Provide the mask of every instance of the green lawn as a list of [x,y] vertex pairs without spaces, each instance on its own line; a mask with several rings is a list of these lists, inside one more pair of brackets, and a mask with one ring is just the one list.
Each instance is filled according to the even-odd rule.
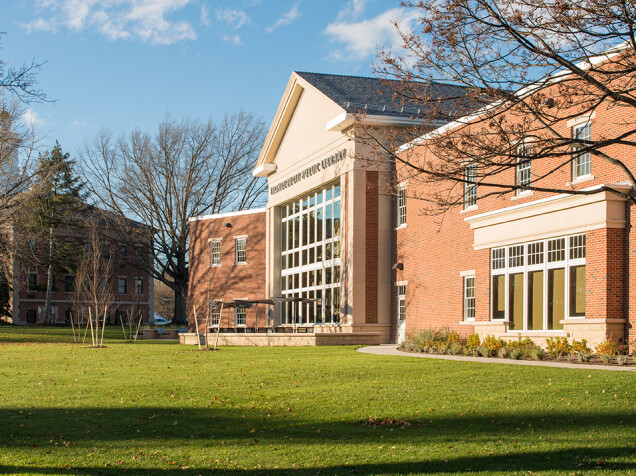
[[0,326],[0,474],[123,474],[169,474],[179,469],[183,474],[231,473],[244,474],[396,474],[436,473],[519,474],[636,474],[636,385],[632,373],[481,364],[359,354],[351,347],[285,348],[225,348],[216,352],[204,352],[174,343],[123,343],[110,328],[105,350],[68,343],[70,330],[36,328],[38,343],[31,343],[24,330]]

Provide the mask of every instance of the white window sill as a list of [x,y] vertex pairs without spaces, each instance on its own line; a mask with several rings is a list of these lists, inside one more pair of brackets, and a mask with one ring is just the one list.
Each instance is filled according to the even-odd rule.
[[465,213],[477,210],[478,208],[478,206],[477,205],[473,205],[469,207],[467,207],[465,208],[460,211],[460,215],[462,213]]
[[526,191],[525,191],[515,194],[512,198],[511,196],[511,201],[514,201],[529,197],[533,195],[534,195],[534,191],[530,190]]
[[245,266],[249,263],[245,262],[239,262],[234,264],[237,266]]
[[589,174],[589,175],[582,176],[575,179],[570,182],[569,181],[566,185],[570,186],[577,185],[581,183],[584,183],[595,179],[594,175]]
[[394,229],[397,231],[398,230],[404,229],[408,227],[408,226],[405,222],[405,224],[400,225]]
[[210,267],[221,267],[221,264],[211,264]]

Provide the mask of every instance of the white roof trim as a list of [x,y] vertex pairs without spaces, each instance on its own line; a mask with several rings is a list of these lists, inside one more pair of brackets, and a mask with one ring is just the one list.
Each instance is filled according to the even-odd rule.
[[[423,119],[417,119],[406,117],[401,117],[386,115],[362,115],[360,122],[368,125],[391,126],[402,126],[420,124],[420,125],[427,124],[434,126],[440,126],[446,122],[431,123]],[[357,118],[355,114],[345,112],[340,114],[326,124],[326,130],[329,131],[341,132],[355,123]]]
[[[459,126],[468,124],[490,110],[499,107],[504,101],[498,101],[487,105],[473,113],[446,124],[413,140],[402,145],[397,149],[397,153],[403,152],[445,132]],[[540,88],[560,81],[565,77],[574,74],[568,70],[559,70],[548,77],[538,81],[518,90],[515,95],[521,97],[530,95]],[[591,66],[599,64],[610,59],[621,51],[630,47],[629,41],[626,41],[595,56],[589,61],[585,61],[579,62],[576,66],[582,69],[587,69]]]
[[220,213],[216,214],[204,215],[189,218],[189,222],[201,221],[204,220],[222,218],[245,215],[260,213],[264,212],[268,209],[264,208],[260,208],[256,209],[253,209],[230,212]]
[[258,166],[253,170],[252,175],[255,177],[266,177],[273,173],[277,171],[277,165],[273,163],[265,163]]

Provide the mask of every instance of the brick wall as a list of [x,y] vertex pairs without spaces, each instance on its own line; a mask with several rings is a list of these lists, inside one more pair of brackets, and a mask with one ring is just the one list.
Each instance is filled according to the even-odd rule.
[[[265,299],[266,288],[266,213],[261,211],[255,213],[232,215],[198,220],[190,222],[190,271],[188,309],[190,328],[194,332],[194,308],[196,308],[200,331],[204,330],[205,321],[208,317],[209,309],[208,303],[212,300],[253,299]],[[256,308],[248,309],[246,326],[255,328],[258,313],[258,327],[265,325],[266,305],[260,305]],[[246,236],[246,264],[236,264],[235,237]],[[221,263],[217,266],[211,266],[210,251],[210,239],[221,239]],[[234,327],[234,312],[225,310],[221,318],[221,327]]]
[[367,182],[366,191],[366,225],[365,238],[366,252],[365,275],[365,323],[378,323],[378,259],[377,255],[378,245],[378,222],[379,218],[378,213],[378,171],[366,171],[366,178]]
[[[468,211],[457,206],[442,214],[422,199],[441,194],[460,198],[464,187],[437,183],[427,183],[413,174],[412,170],[401,164],[397,165],[398,182],[407,181],[407,227],[396,231],[396,247],[397,261],[404,263],[404,270],[395,272],[396,281],[407,281],[407,332],[425,328],[449,327],[463,332],[472,331],[471,326],[459,325],[462,318],[462,271],[475,270],[476,282],[476,321],[490,321],[490,297],[491,289],[489,259],[490,250],[473,250],[473,233],[464,218],[550,197],[553,193],[536,191],[519,197],[513,192],[488,194],[497,190],[479,186],[479,198],[476,209]],[[636,242],[631,226],[635,212],[632,206],[627,206],[628,226],[624,229],[604,229],[589,231],[587,237],[586,280],[586,318],[628,318],[625,330],[633,350],[636,334],[633,325],[636,320],[636,293],[630,293],[629,289],[636,289]],[[562,166],[548,174],[558,159],[538,161],[532,164],[533,183],[542,187],[574,190],[623,181],[627,178],[621,169],[602,159],[592,156],[592,176],[584,181],[572,184],[571,156],[567,153],[562,160]],[[591,121],[593,139],[620,134],[627,131],[634,119],[632,108],[615,108],[603,104],[595,110],[595,116]],[[636,170],[636,158],[631,148],[615,145],[602,150],[607,154],[625,162],[632,170]],[[436,161],[424,144],[405,153],[404,158],[417,165],[426,161]],[[500,174],[501,183],[514,183],[514,168]],[[572,133],[565,120],[554,129],[567,137]],[[535,182],[538,176],[545,176],[540,182]]]

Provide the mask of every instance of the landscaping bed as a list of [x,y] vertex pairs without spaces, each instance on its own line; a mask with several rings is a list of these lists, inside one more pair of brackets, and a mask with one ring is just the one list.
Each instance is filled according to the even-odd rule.
[[530,360],[563,361],[570,363],[604,365],[636,366],[636,354],[630,356],[624,347],[610,338],[595,347],[594,351],[589,347],[586,340],[570,342],[567,338],[553,337],[547,339],[545,349],[538,346],[529,338],[513,340],[506,340],[489,335],[482,340],[476,333],[463,338],[456,332],[445,329],[428,329],[408,335],[406,341],[400,345],[399,349],[406,352],[503,358],[518,360]]

